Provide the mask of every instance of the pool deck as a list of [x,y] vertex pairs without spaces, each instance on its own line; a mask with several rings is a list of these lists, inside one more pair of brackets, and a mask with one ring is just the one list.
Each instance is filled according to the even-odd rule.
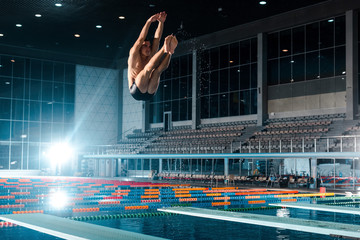
[[351,214],[360,215],[360,209],[358,208],[349,207],[325,205],[323,204],[319,204],[299,203],[273,203],[275,204],[270,204],[268,205],[274,206],[278,206],[292,208],[304,209],[321,211],[332,212],[348,214]]
[[164,238],[155,237],[137,233],[111,228],[93,224],[71,220],[46,214],[35,213],[33,214],[22,214],[0,215],[0,220],[11,222],[18,225],[54,236],[59,237],[64,239],[79,240],[89,239],[98,240],[117,240],[121,239],[126,240],[137,240],[141,239],[148,240],[159,240]]
[[346,224],[333,222],[319,221],[300,219],[271,216],[259,214],[255,214],[234,212],[230,212],[197,208],[189,207],[174,207],[172,208],[167,208],[157,209],[160,211],[205,218],[236,222],[248,224],[252,224],[270,227],[281,228],[298,231],[307,232],[339,237],[353,238],[360,239],[360,226],[358,225]]

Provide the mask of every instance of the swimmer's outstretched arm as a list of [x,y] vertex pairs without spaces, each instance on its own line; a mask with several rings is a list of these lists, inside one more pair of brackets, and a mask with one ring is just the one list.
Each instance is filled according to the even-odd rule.
[[151,56],[152,56],[158,51],[161,37],[163,32],[164,24],[165,21],[167,16],[166,12],[160,12],[157,21],[159,22],[154,37],[152,44],[151,52]]
[[140,51],[139,50],[147,36],[149,28],[150,28],[151,23],[152,23],[158,20],[160,14],[159,13],[150,17],[146,22],[142,29],[138,38],[133,46],[130,50],[130,54],[131,53],[138,51]]

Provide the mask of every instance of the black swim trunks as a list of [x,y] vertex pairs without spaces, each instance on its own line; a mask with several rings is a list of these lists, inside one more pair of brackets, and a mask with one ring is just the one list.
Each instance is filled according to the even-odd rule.
[[133,97],[134,99],[139,100],[147,101],[151,99],[155,94],[149,94],[148,92],[144,93],[141,92],[136,85],[135,82],[134,82],[130,88],[130,93]]

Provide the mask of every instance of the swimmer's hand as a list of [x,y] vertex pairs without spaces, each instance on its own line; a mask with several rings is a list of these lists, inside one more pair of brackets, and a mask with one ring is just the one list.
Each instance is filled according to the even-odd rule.
[[159,16],[157,20],[160,22],[164,23],[166,19],[167,15],[165,11],[162,12],[161,13],[160,11]]
[[158,20],[160,15],[159,13],[158,13],[154,15],[149,18],[148,21],[152,23]]

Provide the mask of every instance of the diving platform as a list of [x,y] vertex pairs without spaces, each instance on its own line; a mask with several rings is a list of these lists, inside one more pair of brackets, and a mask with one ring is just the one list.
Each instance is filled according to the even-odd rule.
[[344,207],[340,206],[336,206],[319,204],[299,203],[277,203],[273,204],[268,204],[272,206],[277,206],[291,208],[305,209],[312,210],[322,211],[340,213],[351,214],[360,215],[360,208]]
[[235,212],[231,212],[188,207],[174,207],[172,208],[161,208],[157,210],[160,211],[192,216],[227,221],[258,225],[269,227],[281,228],[286,229],[332,236],[353,238],[360,239],[360,226],[358,225],[347,224],[331,222],[310,220],[294,218],[280,217],[259,214],[255,214]]
[[22,214],[0,215],[0,219],[4,221],[11,222],[14,224],[44,233],[57,237],[65,239],[78,240],[90,239],[99,240],[117,240],[121,239],[126,240],[137,240],[141,239],[148,240],[159,240],[164,238],[155,237],[143,234],[135,233],[118,229],[82,222],[72,220],[46,214],[35,213],[33,214]]

